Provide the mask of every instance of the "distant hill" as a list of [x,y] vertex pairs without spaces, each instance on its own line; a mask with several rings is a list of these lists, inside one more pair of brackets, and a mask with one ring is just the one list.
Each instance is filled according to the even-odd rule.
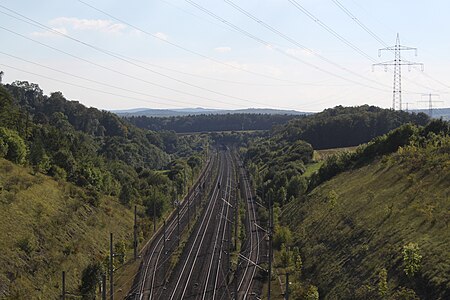
[[[450,120],[450,108],[436,108],[432,110],[432,117],[435,118],[441,118],[445,120]],[[430,115],[428,109],[418,109],[416,110],[411,110],[411,112],[420,113],[420,112]]]
[[182,116],[195,115],[206,115],[239,114],[259,114],[282,115],[306,115],[311,113],[292,110],[283,110],[264,108],[251,108],[235,110],[208,109],[202,108],[193,108],[171,109],[157,109],[135,108],[137,109],[121,110],[117,110],[111,111],[119,115],[127,117],[134,116],[162,117]]

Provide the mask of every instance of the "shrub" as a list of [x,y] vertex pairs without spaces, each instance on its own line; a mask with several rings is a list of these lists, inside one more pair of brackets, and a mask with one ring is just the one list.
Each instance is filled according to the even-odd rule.
[[89,264],[83,271],[82,274],[80,290],[82,299],[89,300],[95,299],[96,297],[95,295],[96,287],[100,281],[101,276],[102,272],[101,264],[98,262]]
[[387,277],[387,272],[385,268],[383,268],[379,271],[378,276],[378,295],[382,298],[384,298],[387,294],[388,290]]
[[[7,149],[6,153],[5,158],[18,164],[24,164],[27,153],[27,148],[22,138],[14,131],[6,128],[0,127],[0,141],[4,141],[2,143],[7,145]],[[5,152],[6,147],[2,145],[3,150],[1,151]]]
[[420,265],[422,258],[421,254],[419,252],[420,250],[418,245],[419,244],[411,242],[403,246],[403,257],[404,271],[406,275],[410,277],[417,273],[420,268]]

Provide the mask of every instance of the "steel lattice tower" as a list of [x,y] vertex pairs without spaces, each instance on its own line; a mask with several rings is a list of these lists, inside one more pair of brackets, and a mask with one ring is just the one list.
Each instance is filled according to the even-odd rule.
[[388,66],[394,66],[394,73],[393,96],[393,100],[392,109],[395,110],[397,109],[402,110],[402,97],[401,74],[401,67],[404,65],[408,65],[410,69],[413,66],[417,65],[421,66],[422,72],[424,67],[422,63],[411,62],[406,60],[402,60],[401,55],[401,51],[414,50],[417,57],[417,48],[402,46],[400,42],[399,34],[397,33],[396,43],[395,46],[388,47],[379,49],[379,57],[382,51],[390,51],[394,52],[395,57],[393,61],[389,61],[376,64],[373,65],[373,67],[378,66],[383,66],[387,72]]

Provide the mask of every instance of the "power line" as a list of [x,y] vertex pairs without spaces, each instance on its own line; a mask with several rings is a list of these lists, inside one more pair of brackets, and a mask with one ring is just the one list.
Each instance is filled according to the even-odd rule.
[[[41,23],[31,19],[23,15],[0,4],[0,8],[1,7],[18,15],[21,17],[26,19],[38,25],[30,24],[38,27],[44,28],[78,43],[107,55],[115,58],[137,67],[153,73],[158,75],[192,87],[218,95],[225,97],[260,105],[266,105],[262,103],[234,96],[219,92],[187,82],[148,68],[132,62],[128,57],[100,48],[72,37],[66,34],[60,32],[56,30]],[[209,100],[211,99],[201,96],[193,94],[152,82],[146,81],[145,82],[158,87],[168,89],[175,92]],[[2,13],[19,20],[31,24],[28,22],[0,11]],[[100,65],[92,62],[89,62],[101,67],[106,68],[106,67]],[[231,104],[226,102],[216,100],[214,101],[220,102],[226,104]],[[83,61],[88,62],[88,60],[82,59]],[[113,69],[107,68],[110,72]],[[117,72],[116,70],[113,72]],[[70,56],[74,57],[73,55]],[[79,57],[76,58],[80,59]]]
[[440,95],[438,94],[429,93],[427,94],[423,94],[422,97],[428,97],[428,100],[426,101],[418,101],[421,102],[427,102],[429,105],[429,117],[432,118],[433,112],[433,104],[437,102],[442,102],[444,101],[433,100],[433,97],[440,97]]
[[340,2],[337,0],[331,0],[332,2],[346,14],[356,23],[365,31],[381,44],[385,47],[388,47],[387,43],[386,43],[376,34],[371,30],[364,24],[353,14]]
[[352,74],[363,79],[380,85],[385,86],[385,85],[377,82],[372,79],[368,78],[357,73],[327,58],[315,51],[301,44],[297,41],[278,30],[273,27],[260,19],[256,17],[233,2],[229,0],[223,0],[227,3],[234,8],[253,20],[279,36],[311,54],[328,63],[336,67]]
[[372,57],[368,54],[352,43],[345,38],[323,22],[305,8],[295,0],[288,0],[294,7],[316,23],[338,39],[367,59],[373,62],[374,62],[378,61]]
[[423,67],[422,63],[411,62],[406,60],[401,59],[401,51],[405,51],[412,50],[416,51],[417,55],[417,48],[402,46],[400,43],[399,33],[397,37],[395,46],[387,47],[379,50],[379,54],[380,56],[382,51],[394,51],[395,56],[394,61],[389,61],[381,63],[373,64],[373,66],[383,66],[387,69],[387,66],[394,66],[394,79],[393,96],[393,100],[392,109],[397,109],[402,110],[402,99],[401,76],[401,68],[403,65],[414,66],[419,65]]
[[308,66],[312,68],[327,74],[358,85],[364,86],[368,88],[374,89],[376,90],[385,91],[385,90],[375,87],[356,81],[347,78],[337,74],[324,69],[313,64],[305,61],[299,58],[298,57],[280,49],[280,48],[274,46],[270,43],[235,25],[219,16],[211,11],[200,5],[190,0],[184,0],[200,10],[213,17],[219,20],[225,24],[235,29],[244,35],[262,44],[267,47],[269,47],[274,50],[288,57]]
[[[65,81],[44,75],[29,71],[28,71],[2,63],[0,63],[0,65],[11,69],[32,75],[40,77],[57,82],[76,87],[96,92],[119,97],[126,99],[129,99],[143,102],[167,105],[167,103],[158,102],[154,101],[131,97],[119,94],[93,88],[84,86],[78,84]],[[184,104],[188,104],[190,103],[186,103]]]
[[[388,47],[387,43],[364,24],[340,2],[337,0],[330,0],[334,3],[356,23],[376,40],[385,47]],[[446,84],[441,81],[422,71],[421,73],[426,77],[450,89],[450,85]],[[421,84],[414,81],[408,80],[415,84],[429,89],[429,87],[427,87]]]
[[[112,88],[124,91],[141,95],[153,98],[156,98],[173,102],[176,102],[181,104],[194,105],[198,105],[194,103],[186,102],[175,100],[161,96],[156,96],[151,94],[139,92],[134,90],[124,88],[113,85],[84,77],[76,75],[60,70],[34,62],[18,57],[17,56],[0,51],[0,54],[2,54],[13,58],[19,60],[56,72],[69,76],[89,82],[105,86],[109,88]],[[154,103],[167,105],[167,103],[155,102],[151,101]],[[125,97],[124,95],[120,97]],[[24,72],[26,71],[21,70]]]
[[162,38],[126,21],[119,18],[82,0],[76,0],[84,5],[105,15],[134,29],[144,34],[181,50],[224,66],[254,75],[265,78],[278,81],[302,85],[302,83],[296,81],[283,79],[268,75],[260,73],[245,69],[235,65],[226,63],[193,50],[187,48],[181,45],[163,38]]

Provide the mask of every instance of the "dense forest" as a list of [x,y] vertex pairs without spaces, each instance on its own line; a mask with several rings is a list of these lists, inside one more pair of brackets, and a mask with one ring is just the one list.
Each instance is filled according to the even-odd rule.
[[245,113],[229,114],[208,114],[185,116],[163,117],[134,116],[125,118],[132,123],[141,128],[152,130],[172,130],[179,133],[196,132],[233,131],[242,130],[269,130],[274,126],[284,124],[290,120],[301,117],[300,115],[276,114],[249,114]]
[[384,134],[406,123],[410,123],[423,126],[429,121],[429,117],[423,113],[418,114],[379,108],[379,107],[365,105],[357,107],[346,107],[338,106],[334,108],[327,109],[322,112],[312,115],[292,120],[285,126],[281,126],[275,129],[275,134],[283,135],[285,139],[292,142],[300,139],[308,142],[316,149],[324,149],[353,146],[365,143],[374,138]]
[[[179,136],[172,131],[152,131],[140,129],[112,113],[86,107],[76,101],[68,101],[59,91],[46,96],[37,84],[20,81],[0,86],[0,184],[0,206],[2,210],[2,229],[12,227],[16,229],[14,238],[8,236],[9,231],[0,232],[0,244],[3,252],[0,256],[0,297],[23,298],[25,294],[31,292],[35,295],[49,295],[57,291],[58,285],[46,284],[44,289],[42,279],[60,275],[55,264],[78,264],[71,276],[80,275],[71,282],[80,284],[80,289],[89,295],[95,287],[90,280],[82,282],[80,272],[86,267],[86,272],[98,272],[107,249],[107,230],[116,228],[121,238],[132,220],[131,207],[138,205],[141,221],[140,232],[141,240],[149,237],[153,217],[160,218],[169,211],[176,196],[184,194],[202,168],[208,136],[192,135]],[[131,249],[131,243],[118,242],[116,250],[123,254]],[[33,288],[37,286],[43,287],[37,293]]]
[[[2,149],[3,156],[17,163],[31,165],[36,171],[73,182],[94,192],[107,193],[113,195],[122,195],[121,199],[125,202],[138,202],[150,195],[142,181],[155,181],[175,180],[181,194],[184,170],[181,174],[170,172],[171,178],[162,177],[154,170],[181,170],[186,167],[189,174],[200,165],[200,157],[196,154],[203,149],[204,143],[200,136],[178,136],[172,131],[154,131],[142,130],[109,112],[86,107],[76,101],[67,101],[59,91],[48,96],[44,95],[38,85],[26,82],[17,82],[0,87],[1,114],[0,121],[3,126],[1,132],[3,144]],[[185,160],[176,160],[183,156]]]

